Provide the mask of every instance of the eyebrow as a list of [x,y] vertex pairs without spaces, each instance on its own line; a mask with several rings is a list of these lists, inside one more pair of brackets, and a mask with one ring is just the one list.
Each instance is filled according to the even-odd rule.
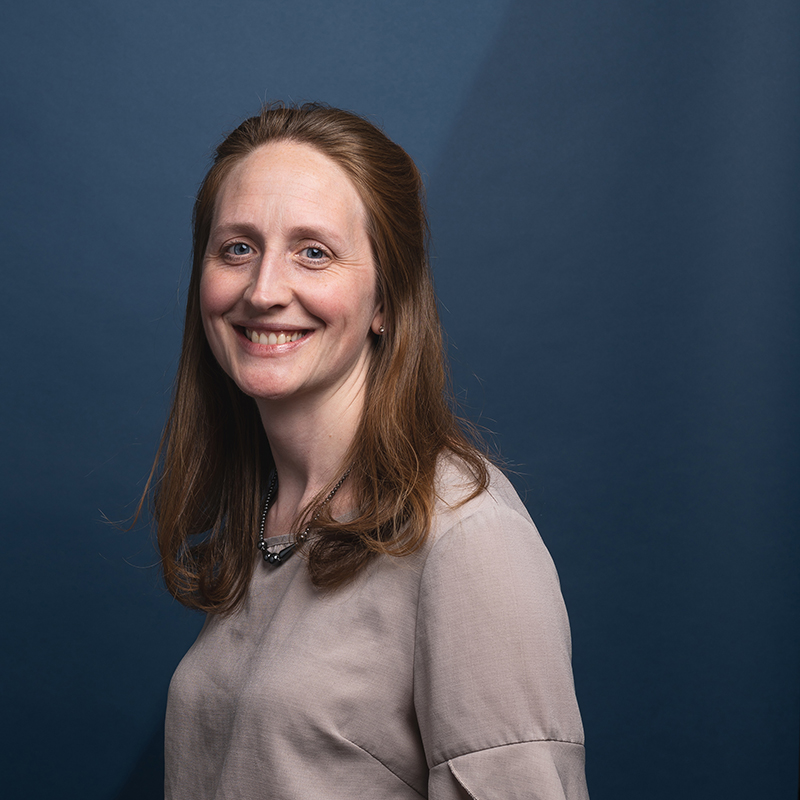
[[259,237],[259,232],[256,226],[246,223],[222,223],[224,224],[212,225],[209,234],[209,241],[215,238],[224,237],[230,235],[244,235],[254,239]]
[[321,240],[325,242],[329,242],[337,249],[343,249],[346,244],[345,240],[338,234],[329,228],[317,226],[298,226],[289,231],[290,237],[297,240],[308,239]]

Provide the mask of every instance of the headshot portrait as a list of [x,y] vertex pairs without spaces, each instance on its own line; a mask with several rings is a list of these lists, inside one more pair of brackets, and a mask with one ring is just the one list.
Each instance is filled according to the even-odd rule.
[[37,0],[6,11],[0,53],[5,94],[2,230],[6,256],[3,529],[10,606],[3,627],[3,796],[87,800],[337,800],[347,798],[458,800],[691,800],[795,797],[800,773],[800,542],[800,470],[800,8],[790,0],[574,3],[519,0],[229,2],[58,3]]

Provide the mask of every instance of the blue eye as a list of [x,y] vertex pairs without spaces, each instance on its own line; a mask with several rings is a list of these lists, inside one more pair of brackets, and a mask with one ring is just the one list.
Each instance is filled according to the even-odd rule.
[[248,255],[251,249],[249,245],[239,242],[234,244],[230,246],[230,251],[233,255],[240,256]]
[[307,247],[304,252],[308,258],[315,260],[321,259],[325,257],[325,253],[320,248],[314,247]]

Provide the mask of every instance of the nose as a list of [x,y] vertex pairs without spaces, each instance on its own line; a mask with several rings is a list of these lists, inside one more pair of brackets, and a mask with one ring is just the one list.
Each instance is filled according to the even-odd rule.
[[250,282],[244,297],[251,305],[259,310],[266,310],[270,308],[287,306],[291,301],[293,294],[288,266],[281,254],[266,252],[257,262],[253,264]]

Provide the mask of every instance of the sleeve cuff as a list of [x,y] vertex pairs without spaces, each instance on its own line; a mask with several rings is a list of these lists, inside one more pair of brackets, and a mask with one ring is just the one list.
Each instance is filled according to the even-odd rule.
[[431,769],[429,780],[429,800],[568,800],[588,800],[584,768],[584,747],[580,744],[558,741],[533,741],[510,744],[469,753],[445,761]]

